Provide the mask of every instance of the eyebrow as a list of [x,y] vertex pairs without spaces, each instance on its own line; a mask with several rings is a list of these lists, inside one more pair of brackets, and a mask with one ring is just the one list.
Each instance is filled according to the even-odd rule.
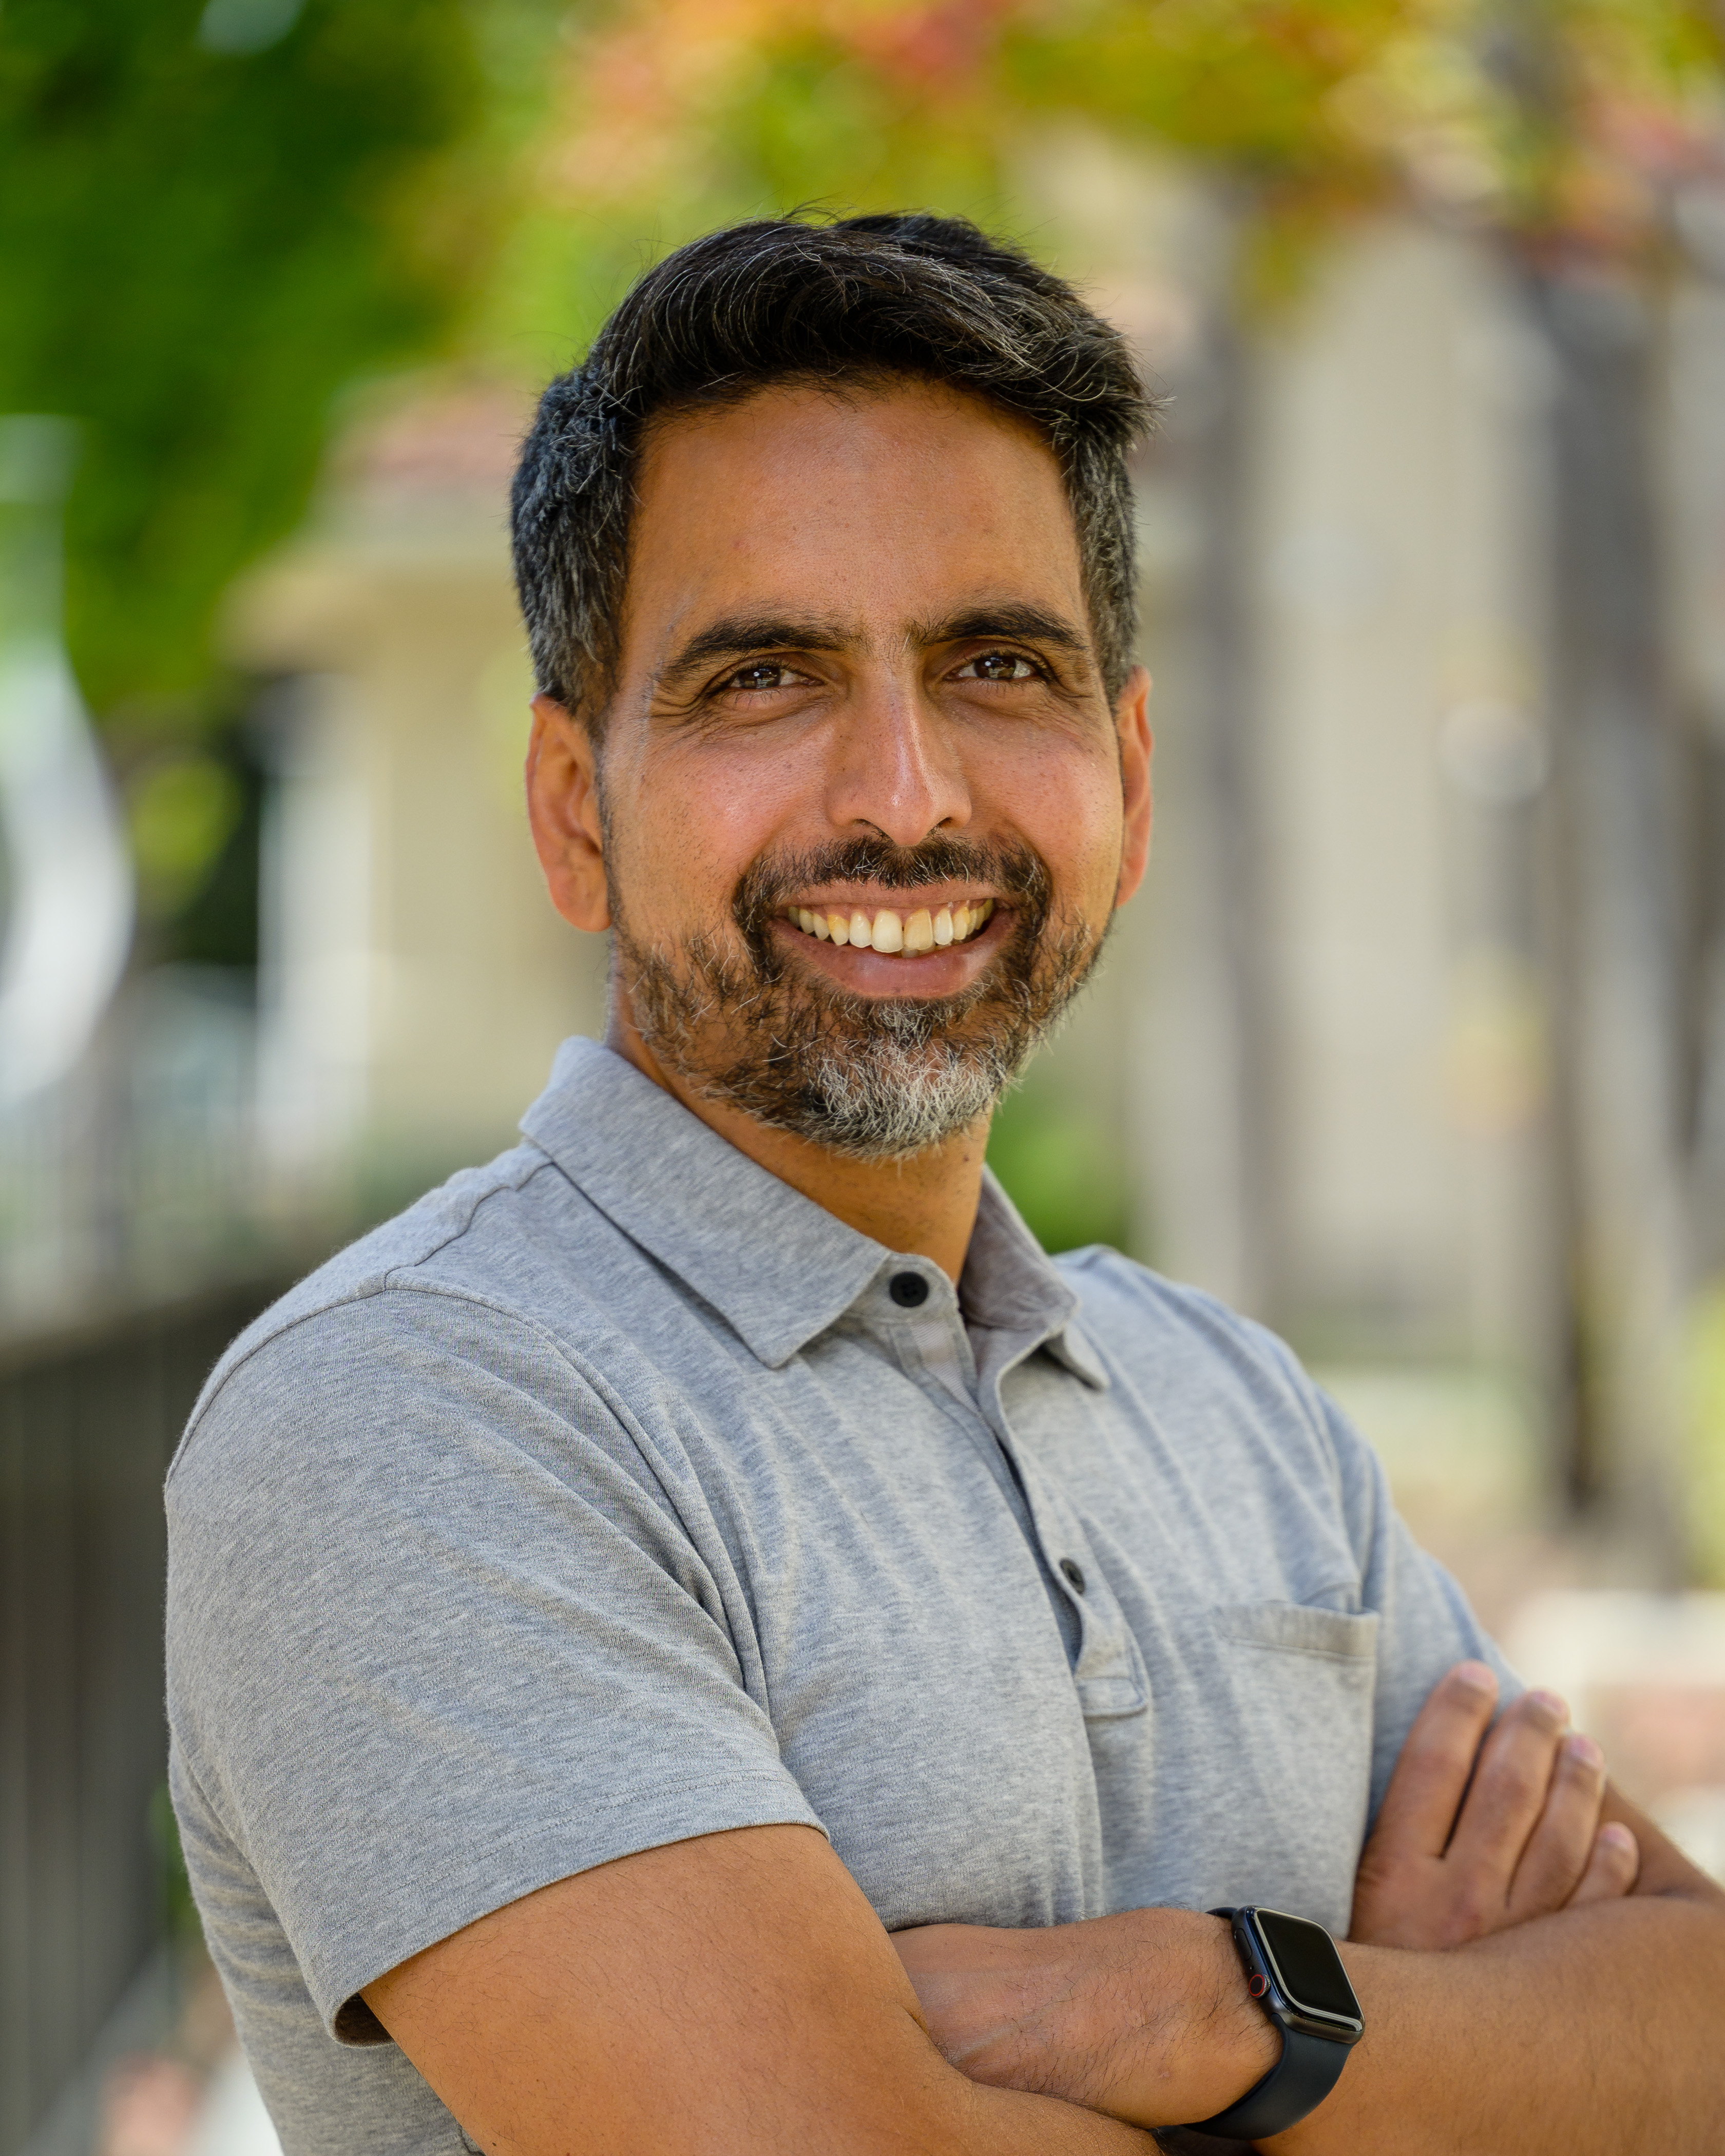
[[912,639],[924,646],[996,637],[1048,644],[1081,654],[1088,650],[1088,639],[1064,617],[1027,603],[1008,602],[969,610],[937,623],[912,624]]
[[[655,685],[676,681],[701,667],[724,660],[776,650],[835,651],[856,644],[855,633],[831,618],[737,615],[721,617],[692,635],[656,674]],[[1080,654],[1088,653],[1088,639],[1062,617],[1025,603],[1007,602],[975,608],[939,620],[910,624],[909,639],[922,649],[995,636],[1040,643]]]
[[835,651],[856,640],[833,620],[809,617],[733,615],[720,618],[694,634],[659,670],[655,685],[675,680],[701,666],[718,660],[772,650]]

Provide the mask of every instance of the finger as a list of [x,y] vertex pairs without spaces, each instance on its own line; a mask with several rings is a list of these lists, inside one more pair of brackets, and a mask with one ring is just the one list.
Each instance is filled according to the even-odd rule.
[[1599,1828],[1584,1875],[1570,1897],[1568,1907],[1623,1897],[1632,1890],[1640,1874],[1640,1851],[1634,1832],[1621,1822],[1613,1821]]
[[1522,1696],[1502,1717],[1481,1749],[1477,1768],[1458,1817],[1445,1861],[1475,1881],[1475,1899],[1485,1902],[1507,1900],[1510,1882],[1523,1851],[1543,1810],[1552,1780],[1558,1743],[1568,1721],[1567,1706],[1553,1694],[1536,1691]]
[[1389,1844],[1420,1856],[1440,1856],[1446,1846],[1498,1694],[1495,1674],[1483,1663],[1470,1661],[1454,1666],[1433,1690],[1412,1726],[1396,1763],[1372,1838],[1375,1845]]
[[1563,1907],[1580,1883],[1594,1851],[1604,1788],[1604,1758],[1599,1746],[1585,1735],[1570,1734],[1558,1746],[1544,1805],[1516,1865],[1508,1897],[1508,1919],[1517,1922]]

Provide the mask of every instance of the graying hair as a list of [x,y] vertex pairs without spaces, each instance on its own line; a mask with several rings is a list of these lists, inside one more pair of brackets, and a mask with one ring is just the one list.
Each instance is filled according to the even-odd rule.
[[770,383],[803,380],[840,389],[904,375],[965,389],[1027,419],[1045,435],[1058,460],[1075,520],[1086,603],[1107,694],[1117,696],[1132,666],[1137,599],[1128,454],[1149,429],[1154,409],[1124,339],[1060,279],[964,220],[906,213],[821,222],[802,217],[742,223],[681,247],[644,275],[607,321],[583,362],[550,383],[524,446],[512,492],[515,572],[539,687],[595,728],[614,690],[639,454],[648,424],[680,408],[738,401]]

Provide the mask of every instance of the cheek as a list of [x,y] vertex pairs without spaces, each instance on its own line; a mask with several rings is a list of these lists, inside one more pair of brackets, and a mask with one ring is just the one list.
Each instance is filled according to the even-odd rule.
[[781,820],[778,793],[787,790],[784,773],[761,759],[726,754],[667,751],[648,757],[630,774],[614,818],[611,856],[614,874],[627,915],[642,928],[680,929],[729,920],[732,898],[743,873],[773,839]]
[[1015,827],[1047,864],[1061,900],[1092,916],[1111,910],[1122,838],[1122,800],[1118,763],[1111,743],[1101,754],[1089,743],[1046,742],[990,761],[987,798],[1003,822]]

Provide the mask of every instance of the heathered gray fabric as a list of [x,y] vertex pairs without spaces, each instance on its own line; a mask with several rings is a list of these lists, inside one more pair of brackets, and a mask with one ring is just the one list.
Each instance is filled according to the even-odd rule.
[[[455,1179],[313,1275],[237,1341],[211,1378],[171,1473],[168,1676],[174,1795],[205,1928],[287,2156],[458,2151],[460,2130],[355,1994],[430,1942],[542,1885],[638,1849],[749,1823],[803,1822],[824,1829],[889,1928],[944,1920],[1042,1926],[1139,1904],[1263,1901],[1344,1929],[1362,1835],[1415,1709],[1443,1669],[1466,1654],[1497,1658],[1449,1578],[1409,1543],[1371,1452],[1271,1335],[1105,1250],[1049,1262],[991,1183],[958,1297],[932,1263],[891,1255],[778,1183],[603,1048],[569,1042],[516,1151]],[[930,1286],[920,1310],[896,1305],[887,1282],[911,1270]]]

